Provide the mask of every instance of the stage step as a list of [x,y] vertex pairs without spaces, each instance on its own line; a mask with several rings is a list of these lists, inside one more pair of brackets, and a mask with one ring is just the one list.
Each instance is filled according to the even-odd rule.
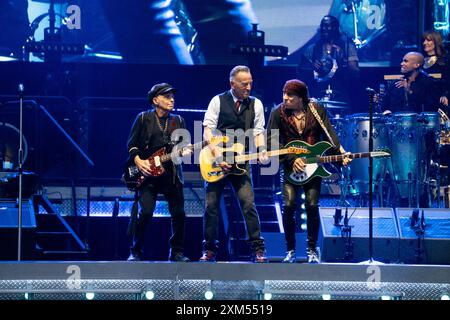
[[81,259],[86,258],[87,251],[85,249],[85,245],[74,230],[70,226],[67,222],[64,217],[62,217],[47,198],[43,196],[35,196],[34,201],[34,206],[35,210],[41,207],[48,213],[36,213],[37,228],[36,233],[36,250],[41,259],[51,260],[55,260],[59,259],[63,260],[68,259],[73,260],[78,258]]
[[86,260],[88,256],[88,252],[84,250],[43,250],[41,256],[43,260],[61,260],[65,261],[72,260]]
[[[225,188],[224,193],[224,201],[226,212],[223,217],[227,221],[229,221],[228,230],[227,229],[229,250],[231,260],[248,260],[251,254],[249,246],[245,239],[247,238],[247,234],[243,217],[239,209],[238,199],[229,188]],[[256,209],[257,209],[260,221],[262,232],[280,232],[276,203],[277,197],[274,191],[270,189],[263,189],[255,188],[254,193]]]

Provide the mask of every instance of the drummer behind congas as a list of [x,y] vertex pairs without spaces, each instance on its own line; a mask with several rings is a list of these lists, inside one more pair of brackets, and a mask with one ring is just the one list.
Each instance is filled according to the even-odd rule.
[[387,86],[386,95],[383,99],[382,105],[386,113],[397,112],[406,112],[404,111],[419,113],[426,111],[432,111],[436,112],[439,105],[439,88],[433,77],[429,75],[422,69],[424,62],[424,56],[418,52],[408,52],[403,58],[401,65],[402,78],[397,81],[390,81]]

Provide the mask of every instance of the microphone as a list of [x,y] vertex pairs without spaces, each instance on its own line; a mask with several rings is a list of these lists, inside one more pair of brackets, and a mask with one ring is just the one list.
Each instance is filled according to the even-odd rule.
[[21,82],[18,86],[18,91],[20,96],[22,96],[24,92],[24,86]]
[[334,226],[340,226],[340,222],[342,218],[342,208],[338,207],[336,207],[335,211],[335,215],[333,215],[334,221]]

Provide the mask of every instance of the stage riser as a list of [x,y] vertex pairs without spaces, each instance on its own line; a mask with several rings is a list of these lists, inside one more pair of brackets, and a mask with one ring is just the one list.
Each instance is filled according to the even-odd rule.
[[[346,238],[342,236],[341,227],[333,226],[334,220],[335,208],[320,208],[322,247],[322,261],[331,262],[359,262],[368,260],[372,258],[378,261],[387,263],[450,264],[450,209],[424,209],[425,225],[425,233],[421,239],[411,227],[411,216],[413,209],[407,208],[373,208],[373,249],[371,258],[369,251],[369,215],[368,208],[358,208],[350,219],[348,224],[353,227],[350,239],[354,249],[346,247]],[[353,213],[353,209],[348,209],[349,216]],[[417,249],[420,242],[421,251]],[[420,215],[423,209],[419,209]]]
[[[16,260],[18,256],[18,252],[17,248],[18,242],[18,206],[16,201],[0,201],[0,260]],[[31,260],[35,258],[35,241],[36,223],[33,211],[29,201],[22,201],[22,233],[21,256],[21,260]]]

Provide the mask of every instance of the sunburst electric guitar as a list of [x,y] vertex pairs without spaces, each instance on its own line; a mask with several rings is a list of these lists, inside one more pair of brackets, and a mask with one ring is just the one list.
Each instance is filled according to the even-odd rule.
[[351,159],[355,159],[373,157],[389,157],[392,155],[387,151],[378,151],[358,153],[350,153],[345,155],[322,156],[326,151],[333,147],[329,142],[324,141],[311,145],[302,141],[296,140],[289,143],[284,147],[288,148],[293,147],[302,151],[297,153],[305,163],[306,167],[304,171],[296,173],[292,170],[285,170],[284,174],[284,178],[291,183],[297,185],[302,185],[308,182],[312,179],[317,176],[324,178],[331,176],[331,173],[322,166],[323,163],[339,162],[343,160],[345,156],[349,157]]
[[[204,180],[210,183],[219,181],[229,175],[242,175],[246,173],[246,170],[240,165],[245,166],[245,162],[258,159],[260,154],[261,153],[243,154],[245,146],[239,143],[235,143],[230,147],[226,148],[216,147],[219,154],[231,165],[231,169],[227,171],[223,170],[216,161],[217,157],[214,156],[210,148],[206,147],[201,150],[199,157],[201,174]],[[267,152],[267,157],[272,157],[287,154],[297,154],[303,151],[298,149],[294,146],[286,148]]]

